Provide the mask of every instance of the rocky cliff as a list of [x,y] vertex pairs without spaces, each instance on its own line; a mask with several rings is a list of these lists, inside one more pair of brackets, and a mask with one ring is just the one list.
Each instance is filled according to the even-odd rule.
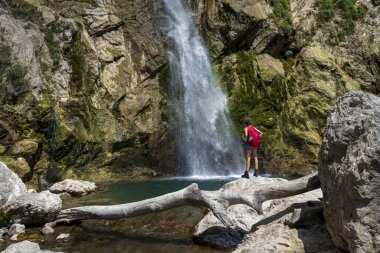
[[[167,66],[167,48],[171,42],[162,33],[162,3],[158,0],[91,0],[69,1],[27,0],[5,0],[0,3],[0,159],[13,169],[26,181],[42,184],[62,178],[77,177],[98,180],[116,178],[129,173],[135,167],[153,167],[170,174],[173,170],[172,158],[173,151],[168,120],[170,112],[167,101],[170,73]],[[317,152],[321,143],[327,114],[336,98],[351,90],[364,90],[376,94],[380,94],[380,46],[379,39],[380,8],[377,0],[340,0],[329,6],[325,0],[285,0],[275,1],[253,0],[188,0],[189,5],[196,14],[194,18],[210,50],[216,71],[229,98],[230,111],[237,127],[241,127],[241,119],[247,115],[253,116],[255,125],[264,132],[264,145],[260,156],[268,172],[284,174],[302,174],[315,168]]]
[[92,177],[97,180],[123,174],[133,166],[155,166],[153,151],[157,151],[156,145],[166,132],[165,117],[165,97],[160,87],[157,74],[164,67],[166,55],[156,38],[155,15],[155,4],[139,2],[131,3],[104,1],[57,1],[53,2],[14,0],[2,2],[0,12],[1,90],[1,108],[0,117],[1,147],[0,151],[1,159],[18,172],[24,181],[54,181],[62,177]]

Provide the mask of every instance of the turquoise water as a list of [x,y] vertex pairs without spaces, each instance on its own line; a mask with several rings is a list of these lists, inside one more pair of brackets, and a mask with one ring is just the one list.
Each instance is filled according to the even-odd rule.
[[222,178],[205,180],[182,178],[173,178],[171,179],[157,179],[149,181],[132,182],[124,181],[117,182],[109,185],[100,186],[100,192],[79,198],[69,200],[64,202],[64,208],[67,208],[81,205],[106,204],[119,204],[133,202],[162,195],[168,193],[180,190],[188,186],[193,183],[197,183],[199,188],[202,190],[217,190],[226,183],[234,179],[232,178]]
[[[198,208],[187,206],[165,211],[122,220],[108,221],[83,221],[80,225],[70,226],[56,226],[54,235],[46,236],[39,234],[39,228],[28,229],[23,238],[40,243],[41,248],[69,253],[120,253],[124,252],[143,253],[175,253],[179,252],[190,253],[203,253],[228,252],[232,250],[223,251],[193,244],[191,237],[194,227],[203,217],[207,210],[203,208]],[[118,204],[137,201],[182,189],[195,181],[202,190],[217,190],[225,183],[233,179],[224,179],[214,180],[194,180],[178,179],[156,180],[141,182],[118,182],[107,185],[100,186],[101,191],[79,198],[75,198],[64,201],[64,208],[86,205]],[[61,233],[70,233],[70,238],[67,242],[59,243],[54,239]],[[1,250],[10,242],[6,242],[0,249]]]

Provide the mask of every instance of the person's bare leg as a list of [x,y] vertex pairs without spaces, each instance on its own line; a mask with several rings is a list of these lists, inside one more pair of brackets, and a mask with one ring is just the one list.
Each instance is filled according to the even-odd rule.
[[257,148],[253,148],[252,152],[254,159],[254,174],[255,176],[258,175],[258,170],[259,166],[258,165],[258,161]]
[[246,171],[249,172],[250,166],[251,154],[251,150],[247,150],[246,153]]

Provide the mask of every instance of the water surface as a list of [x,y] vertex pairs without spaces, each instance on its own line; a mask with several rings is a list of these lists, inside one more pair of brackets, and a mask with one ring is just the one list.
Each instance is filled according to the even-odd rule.
[[[39,228],[29,229],[22,238],[40,243],[41,248],[69,253],[119,253],[123,252],[146,253],[175,253],[179,252],[192,253],[204,253],[227,252],[193,244],[191,237],[194,227],[203,217],[207,209],[185,206],[158,213],[149,214],[122,220],[108,221],[95,220],[82,222],[82,224],[73,226],[59,226],[55,228],[55,234],[50,236],[39,235]],[[200,190],[214,190],[218,189],[232,178],[224,178],[209,180],[199,180],[180,178],[175,179],[156,180],[140,182],[117,182],[99,187],[104,190],[79,198],[74,198],[64,201],[64,208],[87,205],[117,204],[138,201],[182,189],[194,182],[198,183]],[[55,239],[59,233],[70,233],[70,240],[59,244]],[[1,251],[10,241],[6,241],[0,248]]]

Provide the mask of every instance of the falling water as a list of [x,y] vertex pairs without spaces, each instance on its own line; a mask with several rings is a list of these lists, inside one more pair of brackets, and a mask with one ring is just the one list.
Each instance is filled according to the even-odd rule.
[[227,99],[214,75],[207,51],[193,22],[191,11],[184,6],[181,0],[164,0],[166,15],[166,30],[172,44],[169,56],[171,75],[172,98],[171,103],[176,112],[178,165],[177,173],[193,176],[231,175],[243,170],[242,160],[243,154],[240,142],[232,124],[227,108]]

